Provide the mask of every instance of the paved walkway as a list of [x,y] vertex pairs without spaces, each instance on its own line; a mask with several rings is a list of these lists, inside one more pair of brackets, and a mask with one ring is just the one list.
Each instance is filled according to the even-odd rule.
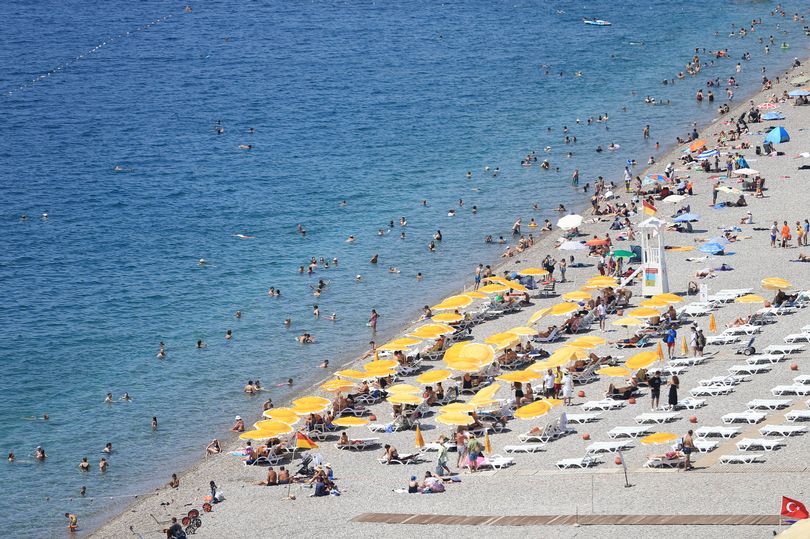
[[780,524],[780,517],[776,515],[543,515],[521,516],[475,516],[382,513],[363,513],[352,519],[352,522],[395,524],[495,526],[581,525],[586,526],[596,525],[667,526],[678,525],[725,526],[734,525],[757,526],[772,526]]

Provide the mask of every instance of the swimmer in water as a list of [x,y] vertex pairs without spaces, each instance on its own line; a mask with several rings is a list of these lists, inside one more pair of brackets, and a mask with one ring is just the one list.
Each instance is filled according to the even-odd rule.
[[391,273],[396,273],[396,274],[400,273],[400,271],[397,267],[393,266],[392,266],[388,268],[388,272]]
[[336,313],[331,313],[333,314],[324,317],[325,320],[332,321],[336,321],[337,319],[337,317]]
[[203,258],[201,258],[200,260],[199,258],[198,265],[201,266],[206,266],[204,265],[208,262]]
[[44,461],[47,457],[47,456],[42,446],[37,446],[35,450],[35,453],[34,458],[37,460]]
[[472,214],[477,214],[478,210],[476,205],[473,205],[472,210]]
[[240,319],[242,315],[241,310],[237,310],[235,313],[235,318]]
[[378,262],[378,254],[376,254],[371,257],[370,262],[372,264],[377,264]]
[[236,237],[242,239],[251,239],[255,238],[255,236],[243,234],[242,233],[238,233],[233,235]]
[[105,403],[109,403],[109,404],[113,403],[113,397],[111,392],[108,392],[104,400]]
[[362,276],[359,274],[358,273],[355,277],[355,281],[358,282],[360,282],[362,280]]
[[455,210],[453,209],[452,209],[448,211],[448,217],[454,217],[456,214]]
[[10,452],[7,458],[8,462],[14,462],[16,458],[13,452]]
[[293,384],[293,379],[291,378],[290,377],[287,381],[287,385],[290,386],[294,385]]
[[341,207],[346,207],[348,204],[349,203],[345,200],[342,200],[339,205]]
[[319,366],[319,368],[324,368],[324,369],[328,368],[329,364],[329,360],[324,360]]
[[285,327],[290,327],[291,325],[291,320],[290,318],[286,318],[283,323]]
[[158,421],[156,416],[153,416],[151,423],[151,427],[153,431],[157,430],[158,426]]
[[317,319],[318,318],[320,317],[320,313],[318,305],[314,305],[313,308],[313,317]]
[[226,332],[225,339],[227,340],[231,340],[232,338],[232,330],[230,329],[229,328]]
[[309,333],[305,333],[297,337],[297,341],[301,344],[309,344],[314,343],[314,338]]
[[558,212],[565,212],[567,211],[564,205],[562,204],[561,203],[557,209]]
[[239,147],[239,149],[246,150],[250,150],[254,147],[252,145],[240,144]]
[[129,392],[125,392],[120,398],[120,400],[127,402],[131,402],[132,400],[132,399],[128,393]]
[[112,452],[112,443],[110,442],[108,442],[102,450],[103,453],[111,454]]
[[354,235],[350,235],[345,241],[348,243],[353,243],[355,240],[356,239]]
[[419,281],[423,280],[423,276],[421,272],[418,272],[416,276],[416,280]]

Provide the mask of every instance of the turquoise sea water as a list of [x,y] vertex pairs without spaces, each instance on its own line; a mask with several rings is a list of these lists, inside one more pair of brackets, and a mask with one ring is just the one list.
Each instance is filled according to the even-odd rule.
[[[709,78],[729,76],[745,50],[754,57],[743,64],[738,99],[758,86],[762,64],[771,76],[807,51],[800,24],[769,16],[772,2],[721,1],[711,6],[654,2],[448,2],[206,2],[185,15],[182,4],[151,1],[114,5],[91,2],[5,2],[0,9],[6,28],[0,55],[0,182],[0,322],[4,335],[0,355],[0,450],[16,452],[18,462],[0,466],[0,480],[5,486],[5,536],[50,536],[62,534],[64,511],[78,512],[85,527],[199,457],[207,440],[223,436],[235,414],[253,417],[264,397],[244,397],[241,386],[258,376],[266,387],[294,377],[294,388],[274,387],[269,394],[276,402],[325,373],[315,367],[325,358],[337,364],[365,349],[372,335],[365,323],[372,307],[381,312],[378,341],[415,316],[419,307],[461,287],[478,261],[493,262],[501,249],[483,244],[484,234],[507,235],[514,218],[556,219],[556,205],[581,206],[587,197],[569,188],[570,173],[578,166],[584,183],[601,174],[618,182],[626,158],[645,162],[657,140],[666,147],[695,122],[711,119],[719,102],[697,106],[692,95]],[[696,46],[732,52],[695,78],[666,87],[659,82],[682,70]],[[311,257],[339,258],[339,266],[307,276],[295,271]],[[546,145],[555,171],[519,167],[520,158],[533,149],[543,158]],[[729,28],[758,17],[766,23],[744,39],[727,37]],[[106,475],[95,471],[101,448],[110,440],[116,448]],[[132,394],[133,403],[102,404],[106,392]],[[376,231],[403,216],[409,221],[402,241],[398,224],[383,237]],[[611,28],[584,27],[582,16],[608,18]],[[310,311],[317,302],[323,314],[338,313],[339,321],[314,320]],[[777,40],[766,60],[757,38],[771,35]],[[316,336],[315,345],[299,346],[293,337],[306,331]],[[425,247],[438,228],[445,237],[434,254]],[[322,277],[331,283],[317,300],[310,288]],[[35,463],[31,455],[38,444],[50,454],[46,463]],[[609,124],[584,125],[586,117],[609,113]],[[672,101],[672,106],[645,106],[647,94]],[[76,464],[88,455],[94,471],[81,475]],[[594,147],[621,144],[621,151],[596,154]],[[781,2],[789,14],[803,8],[801,1]],[[564,124],[579,142],[563,144]],[[166,342],[167,358],[156,359],[160,340]],[[484,174],[484,166],[501,167],[497,178]],[[649,142],[640,137],[645,123],[653,128]],[[283,290],[280,299],[266,296],[270,286]],[[49,413],[49,422],[23,419]],[[153,414],[160,420],[156,433],[149,428]],[[367,262],[377,252],[379,268]]]

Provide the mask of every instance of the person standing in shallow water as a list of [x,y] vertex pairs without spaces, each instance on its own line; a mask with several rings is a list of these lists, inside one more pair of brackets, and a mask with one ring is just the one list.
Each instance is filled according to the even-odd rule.
[[371,327],[373,332],[376,332],[379,315],[375,309],[372,309],[369,321],[368,320],[368,325]]

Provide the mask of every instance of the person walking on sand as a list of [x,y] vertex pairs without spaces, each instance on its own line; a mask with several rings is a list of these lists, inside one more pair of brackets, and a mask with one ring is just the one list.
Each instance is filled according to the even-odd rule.
[[379,315],[375,309],[372,309],[369,321],[368,323],[369,327],[371,327],[373,332],[376,332]]
[[436,472],[439,476],[452,474],[451,470],[447,467],[448,459],[448,450],[445,444],[446,444],[447,440],[446,436],[441,435],[438,440],[439,446],[437,460]]
[[479,263],[474,272],[474,290],[477,291],[480,286],[483,270],[484,269],[483,264]]
[[669,385],[668,396],[668,407],[670,410],[674,410],[678,404],[678,399],[679,379],[677,375],[673,375],[670,379],[668,385]]
[[599,321],[599,326],[601,331],[605,331],[606,309],[604,302],[600,302],[596,307],[597,313],[597,317]]
[[786,248],[789,246],[788,243],[791,238],[790,229],[789,225],[788,225],[787,221],[783,221],[783,225],[781,229],[781,247]]
[[675,329],[671,327],[664,338],[664,340],[667,346],[668,355],[669,359],[673,358],[674,351],[677,338],[677,333]]
[[562,382],[562,391],[563,401],[564,405],[568,406],[572,404],[573,390],[574,388],[573,377],[570,371],[566,370],[563,375]]
[[651,400],[651,410],[655,411],[659,407],[660,401],[660,389],[662,384],[662,380],[658,371],[654,371],[653,375],[648,379],[648,383],[650,388]]
[[778,225],[777,221],[774,221],[770,229],[771,248],[775,248],[776,247],[776,243],[779,231]]
[[683,437],[682,446],[682,450],[686,457],[684,464],[684,470],[687,471],[694,468],[691,463],[691,453],[695,451],[695,447],[693,437],[693,431],[690,429],[687,434]]

